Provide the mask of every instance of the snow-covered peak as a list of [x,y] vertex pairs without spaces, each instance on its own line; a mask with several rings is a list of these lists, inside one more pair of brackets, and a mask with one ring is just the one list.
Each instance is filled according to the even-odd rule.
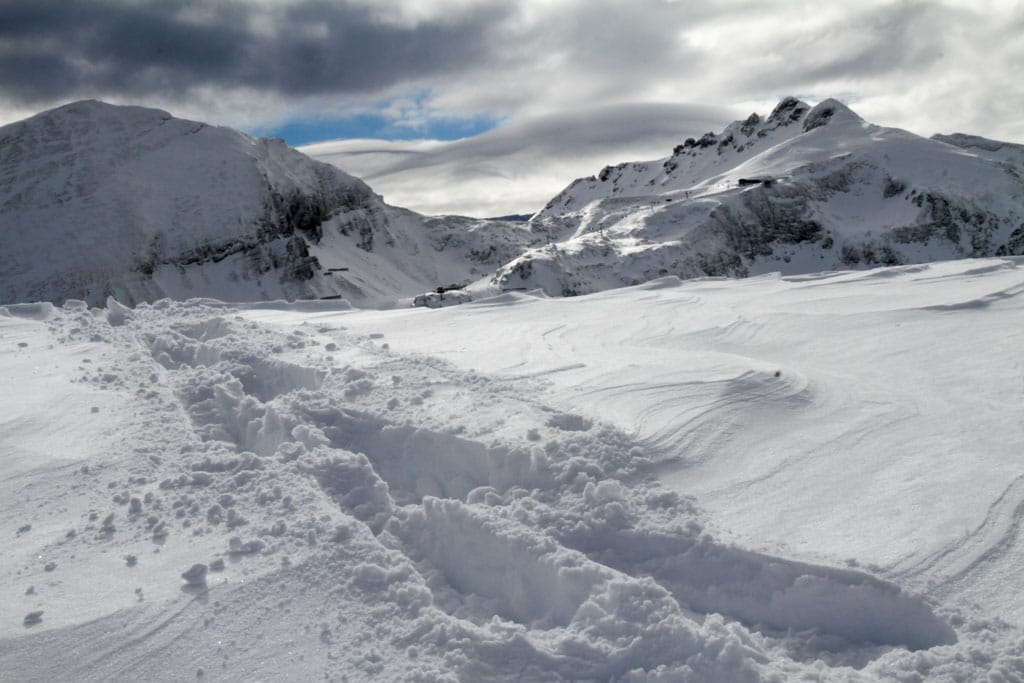
[[84,99],[60,106],[40,113],[14,125],[33,125],[43,121],[64,121],[101,120],[106,126],[113,120],[119,120],[136,124],[147,121],[158,123],[174,118],[169,112],[160,109],[134,105],[116,105],[94,99]]
[[[312,161],[279,141],[256,139],[234,130],[176,118],[161,110],[84,101],[57,108],[0,129],[0,204],[5,218],[0,243],[5,258],[0,268],[0,300],[85,298],[99,302],[112,293],[134,302],[175,290],[163,281],[184,267],[219,262],[236,255],[249,255],[247,276],[275,271],[286,262],[293,272],[273,287],[274,293],[286,294],[291,282],[308,275],[312,265],[299,242],[291,241],[298,233],[319,240],[321,218],[338,208],[373,202],[374,194],[364,183],[331,166]],[[196,293],[210,294],[201,286]],[[166,265],[170,273],[158,273]]]
[[171,195],[181,193],[206,197],[192,209],[221,211],[215,192],[239,190],[257,175],[284,194],[311,185],[326,183],[345,186],[362,195],[373,194],[363,182],[333,167],[313,161],[291,149],[282,140],[254,138],[236,130],[174,117],[164,110],[133,106],[113,105],[94,100],[84,100],[43,112],[23,121],[0,128],[0,161],[7,173],[0,192],[14,194],[5,198],[4,209],[23,207],[34,211],[51,204],[66,206],[70,200],[90,197],[90,205],[138,190],[135,201],[147,200],[162,204]]
[[770,114],[768,118],[768,122],[782,125],[786,125],[797,122],[810,110],[810,106],[806,103],[792,96],[788,96],[783,98]]
[[929,140],[902,130],[871,125],[837,99],[826,99],[813,107],[788,96],[766,118],[756,114],[680,145],[665,159],[608,166],[598,176],[577,180],[556,197],[532,221],[533,229],[550,237],[555,247],[529,252],[497,274],[496,282],[521,287],[543,286],[549,294],[582,293],[645,281],[660,276],[740,275],[779,270],[794,274],[828,269],[918,262],[973,256],[1024,254],[1024,147],[960,135]]
[[40,113],[31,117],[0,128],[0,142],[5,143],[31,141],[38,138],[75,139],[82,142],[100,135],[107,141],[111,141],[130,132],[141,135],[169,122],[195,127],[202,124],[174,118],[170,113],[160,109],[131,105],[115,105],[93,99],[72,102]]
[[831,123],[854,124],[863,124],[864,120],[844,104],[836,99],[830,98],[819,103],[809,111],[803,121],[803,131],[806,132]]
[[[494,267],[520,253],[513,233],[527,233],[523,227],[438,219],[433,220],[387,205],[364,182],[331,165],[315,161],[277,139],[256,138],[232,129],[176,118],[165,111],[89,100],[66,105],[0,128],[0,254],[0,302],[78,298],[101,304],[110,294],[129,303],[158,298],[200,296],[239,300],[328,296],[342,296],[361,302],[415,295],[425,289],[465,281],[482,262]],[[472,258],[438,255],[450,243],[478,255]]]
[[673,150],[673,157],[686,153],[692,156],[713,147],[719,155],[731,152],[742,154],[747,153],[756,147],[762,149],[766,147],[765,140],[775,144],[801,132],[798,125],[812,108],[808,104],[793,97],[785,97],[766,118],[754,112],[745,119],[734,121],[725,127],[721,133],[707,132],[699,139],[688,138],[684,143]]
[[670,157],[652,161],[624,163],[606,167],[596,176],[578,179],[553,198],[537,217],[542,219],[580,210],[592,201],[610,197],[624,198],[660,194],[688,196],[718,182],[722,172],[801,134],[800,123],[812,108],[808,104],[793,97],[785,97],[766,118],[754,113],[745,119],[732,122],[719,133],[707,132],[699,138],[688,138],[674,148]]

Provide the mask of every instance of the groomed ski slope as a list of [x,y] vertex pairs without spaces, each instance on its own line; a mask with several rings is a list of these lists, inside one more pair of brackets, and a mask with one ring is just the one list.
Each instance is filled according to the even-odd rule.
[[[230,305],[211,300],[165,301],[139,307],[27,304],[0,308],[0,371],[10,382],[0,398],[0,534],[7,548],[0,564],[0,663],[11,680],[308,680],[326,678],[401,680],[1019,680],[1024,677],[1024,553],[1020,525],[1024,515],[1024,259],[1015,257],[800,276],[682,281],[672,278],[568,300],[517,292],[441,310],[358,311],[336,301]],[[180,575],[201,562],[206,578],[189,585]]]

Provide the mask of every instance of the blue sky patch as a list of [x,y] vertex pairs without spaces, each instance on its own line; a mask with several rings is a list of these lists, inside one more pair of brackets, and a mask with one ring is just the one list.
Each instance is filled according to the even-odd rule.
[[431,120],[420,126],[402,125],[383,115],[367,114],[343,118],[294,120],[277,127],[249,131],[256,135],[283,138],[291,147],[336,139],[361,138],[396,140],[426,139],[451,140],[474,136],[491,130],[499,124],[496,118],[485,116],[462,119],[441,119]]

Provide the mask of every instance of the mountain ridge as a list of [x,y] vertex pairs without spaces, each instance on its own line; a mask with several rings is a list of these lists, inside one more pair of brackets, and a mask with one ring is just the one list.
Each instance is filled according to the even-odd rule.
[[368,184],[333,166],[310,158],[277,139],[256,138],[231,129],[173,117],[167,111],[88,100],[72,103],[0,129],[0,302],[82,299],[99,306],[110,296],[129,304],[164,298],[208,297],[229,300],[344,298],[359,306],[388,307],[426,291],[468,286],[468,294],[444,298],[447,304],[508,290],[539,289],[550,295],[578,295],[665,277],[744,276],[777,271],[789,274],[1024,253],[1024,146],[963,134],[923,136],[870,124],[839,100],[827,99],[813,105],[787,96],[766,116],[755,114],[678,145],[663,159],[606,166],[598,174],[573,181],[527,222],[423,215],[387,204]]

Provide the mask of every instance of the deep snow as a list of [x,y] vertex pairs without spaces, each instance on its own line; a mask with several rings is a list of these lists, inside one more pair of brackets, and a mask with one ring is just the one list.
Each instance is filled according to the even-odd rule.
[[1011,257],[826,274],[684,281],[672,278],[568,300],[514,292],[443,310],[356,310],[341,301],[231,305],[208,299],[137,306],[20,304],[0,308],[0,372],[8,381],[0,400],[0,532],[6,551],[0,563],[0,665],[9,680],[369,679],[406,680],[1020,680],[1024,675],[1024,587],[1020,578],[1024,380],[1024,259]]

